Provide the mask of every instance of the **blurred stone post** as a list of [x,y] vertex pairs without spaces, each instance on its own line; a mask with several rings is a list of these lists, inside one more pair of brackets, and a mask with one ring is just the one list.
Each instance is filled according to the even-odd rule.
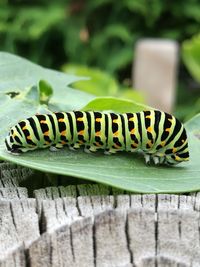
[[133,88],[142,92],[146,98],[147,104],[158,109],[171,113],[173,110],[175,100],[176,92],[176,80],[177,76],[178,56],[178,46],[177,42],[171,40],[153,39],[144,39],[137,42],[135,50],[135,58],[133,68]]

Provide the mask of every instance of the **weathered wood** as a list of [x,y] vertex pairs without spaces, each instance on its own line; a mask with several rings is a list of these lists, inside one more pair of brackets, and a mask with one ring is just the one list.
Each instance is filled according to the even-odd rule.
[[[156,243],[157,241],[155,237],[155,230],[156,224],[155,217],[155,213],[152,209],[148,209],[144,208],[144,209],[135,208],[128,210],[127,221],[127,234],[128,246],[131,253],[132,258],[132,262],[137,266],[155,266],[156,248]],[[148,265],[145,264],[148,262]]]
[[[65,187],[51,187],[34,191],[35,199],[29,199],[26,190],[22,188],[0,188],[0,266],[66,266],[116,266],[131,267],[172,266],[183,267],[200,266],[200,252],[199,231],[200,219],[199,215],[200,199],[199,193],[186,196],[161,194],[157,195],[152,194],[146,195],[135,194],[115,195],[110,187],[100,187],[94,184],[84,187],[84,185]],[[92,191],[98,194],[98,190],[101,195],[90,195]]]
[[113,208],[114,206],[114,197],[112,196],[89,196],[87,197],[79,196],[77,200],[77,204],[81,215],[82,216],[84,217],[94,215],[92,214],[97,214],[102,211]]
[[4,255],[4,259],[0,259],[0,267],[14,267],[12,266],[19,267],[23,267],[27,266],[27,261],[25,253],[24,247],[23,244],[20,248],[20,246],[15,250],[14,250],[10,253],[5,253]]
[[44,266],[81,266],[85,267],[89,266],[93,266],[93,262],[94,258],[93,253],[93,249],[92,218],[86,218],[72,223],[70,227],[67,225],[62,227],[58,229],[52,233],[46,233],[42,235],[40,239],[34,242],[30,247],[28,252],[30,261],[30,265],[35,267]]
[[77,204],[76,198],[69,197],[65,197],[67,198],[61,198],[53,200],[43,200],[41,203],[41,207],[42,211],[41,215],[42,227],[42,231],[45,232],[51,232],[56,229],[63,225],[68,224],[69,224],[79,218],[79,211],[76,205],[76,202]]
[[199,238],[199,215],[193,211],[183,211],[185,210],[179,211],[173,210],[163,211],[163,210],[158,212],[157,231],[157,254],[168,259],[169,262],[174,260],[178,263],[186,264],[186,266],[190,266],[192,261],[194,265],[200,263]]
[[0,259],[5,258],[5,255],[13,251],[16,251],[17,247],[21,249],[22,245],[26,248],[35,240],[40,236],[39,226],[38,221],[38,217],[36,213],[35,199],[27,199],[17,200],[15,199],[14,201],[0,200]]
[[4,162],[2,163],[0,163],[0,187],[16,187],[20,186],[20,183],[25,180],[32,175],[34,171],[32,169],[23,167],[12,163]]
[[1,188],[0,186],[0,199],[21,199],[28,198],[28,192],[26,188],[20,187],[9,187]]
[[53,187],[49,187],[36,190],[34,190],[34,194],[35,198],[39,200],[42,199],[55,199],[61,197],[61,198],[66,197],[76,197],[77,195],[77,187],[74,185],[70,185],[65,187],[63,186]]
[[126,214],[120,211],[116,211],[110,210],[99,214],[95,217],[94,230],[94,236],[95,258],[95,262],[96,266],[103,266],[101,267],[110,266],[128,266],[131,262],[131,255],[128,244],[128,238],[126,228]]
[[114,200],[113,196],[93,196],[83,197],[84,196],[76,198],[70,197],[61,198],[53,200],[42,200],[40,209],[42,210],[42,215],[41,213],[43,223],[42,228],[45,231],[51,232],[53,230],[59,227],[64,224],[69,223],[78,219],[85,217],[93,216],[93,215],[105,210],[113,208],[114,204]]

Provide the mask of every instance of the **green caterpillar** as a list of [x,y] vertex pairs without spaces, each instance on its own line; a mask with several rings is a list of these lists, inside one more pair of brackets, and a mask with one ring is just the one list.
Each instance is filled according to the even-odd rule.
[[12,127],[5,141],[8,152],[16,154],[39,148],[45,148],[49,147],[52,152],[67,145],[72,149],[77,149],[84,145],[85,152],[94,152],[99,149],[103,149],[105,154],[115,153],[119,151],[135,152],[139,150],[144,153],[146,164],[153,160],[155,164],[160,164],[164,163],[172,165],[189,160],[188,144],[186,131],[181,122],[171,115],[157,110],[145,111],[135,113],[126,113],[122,114],[110,113],[105,113],[89,111],[59,112],[43,115],[35,115],[27,119],[21,121]]

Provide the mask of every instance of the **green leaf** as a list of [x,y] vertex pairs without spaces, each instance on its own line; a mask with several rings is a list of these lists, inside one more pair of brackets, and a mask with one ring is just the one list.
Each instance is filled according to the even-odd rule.
[[182,54],[183,60],[186,66],[191,73],[194,78],[195,79],[200,82],[200,35],[196,35],[198,36],[194,36],[191,40],[187,40],[183,42],[182,49]]
[[[199,165],[200,151],[200,115],[196,116],[185,125],[188,133],[190,154],[191,157],[189,162],[181,164],[175,167],[155,166],[147,166],[144,161],[142,155],[135,153],[120,153],[115,155],[107,156],[100,152],[93,154],[86,154],[81,150],[73,152],[66,148],[57,152],[51,152],[47,149],[33,151],[25,153],[19,156],[10,155],[6,152],[3,140],[5,136],[4,133],[8,131],[9,126],[20,116],[20,119],[26,117],[27,113],[31,112],[30,107],[35,111],[38,106],[37,98],[31,97],[28,102],[27,94],[34,96],[36,80],[38,81],[42,79],[47,80],[52,86],[55,93],[50,100],[50,102],[55,101],[55,96],[61,95],[61,102],[66,93],[71,102],[70,104],[78,107],[86,101],[90,96],[68,88],[66,92],[65,86],[69,81],[78,79],[73,76],[73,79],[61,73],[56,72],[44,69],[21,59],[14,57],[14,61],[11,60],[12,56],[7,57],[7,61],[0,60],[0,78],[1,82],[0,109],[1,130],[0,157],[3,159],[46,172],[82,178],[93,181],[134,192],[151,193],[155,193],[166,192],[171,193],[196,191],[200,189],[200,169]],[[142,105],[138,105],[131,101],[127,101],[110,98],[97,98],[87,106],[99,109],[99,108],[110,109],[117,111],[137,111],[148,108]],[[14,91],[20,92],[12,98],[5,93]],[[73,97],[77,97],[75,102],[75,99],[73,103]],[[3,77],[7,74],[7,80]],[[12,70],[15,65],[15,72]],[[21,89],[26,88],[26,90]]]
[[101,111],[106,110],[110,110],[121,113],[130,112],[139,112],[145,110],[154,109],[140,103],[135,102],[130,100],[123,99],[119,99],[114,97],[98,97],[100,98],[96,98],[83,107],[82,110],[86,111],[91,110]]
[[0,151],[2,158],[9,160],[22,165],[49,172],[83,178],[112,186],[134,192],[149,193],[159,193],[163,192],[168,193],[172,193],[196,191],[200,189],[200,169],[199,165],[200,151],[200,140],[196,137],[197,133],[200,133],[200,114],[186,124],[188,134],[191,160],[187,163],[182,163],[175,167],[155,166],[148,166],[144,163],[144,159],[141,155],[134,153],[120,153],[116,155],[107,156],[100,152],[91,155],[83,152],[81,150],[73,152],[66,148],[58,152],[49,152],[47,149],[24,154],[17,157],[6,153],[1,146]]
[[[81,91],[80,91],[69,88],[70,83],[86,78],[69,75],[59,72],[43,68],[24,59],[7,53],[0,52],[0,139],[1,145],[10,127],[22,119],[33,115],[36,113],[46,113],[52,111],[70,110],[79,109],[94,97]],[[41,105],[41,93],[44,97],[44,93],[48,99],[48,105]],[[48,83],[44,83],[44,79],[48,81]],[[39,88],[37,87],[39,82]],[[53,95],[51,95],[53,89]]]
[[73,88],[89,93],[93,94],[98,97],[103,96],[103,97],[108,96],[118,97],[127,99],[142,103],[144,103],[144,96],[139,92],[130,87],[121,86],[113,77],[106,72],[102,71],[98,69],[81,65],[73,64],[68,64],[63,66],[63,71],[69,74],[70,74],[89,77],[89,79],[84,81],[79,81],[72,84]]
[[80,81],[73,83],[73,88],[75,88],[85,92],[93,94],[97,96],[113,95],[116,94],[119,88],[117,81],[108,74],[98,69],[93,68],[85,66],[72,64],[68,64],[63,67],[63,71],[70,74],[89,77],[89,79],[84,81]]
[[128,87],[121,90],[120,90],[118,94],[120,98],[122,98],[134,101],[135,102],[137,102],[141,104],[145,103],[145,99],[144,95],[140,92],[135,90],[132,89],[134,88],[128,88]]
[[[196,137],[200,135],[200,113],[196,115],[191,119],[187,122],[186,123],[186,127],[191,134],[192,136],[191,138],[196,136]],[[200,136],[198,139],[200,140]],[[198,145],[198,142],[197,143]]]

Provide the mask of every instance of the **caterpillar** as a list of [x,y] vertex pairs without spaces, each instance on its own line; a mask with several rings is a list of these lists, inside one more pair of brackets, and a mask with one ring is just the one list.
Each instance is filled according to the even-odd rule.
[[134,152],[141,151],[144,155],[146,163],[150,163],[152,161],[156,164],[165,164],[172,165],[189,160],[188,142],[185,128],[181,122],[173,116],[164,112],[157,110],[150,110],[136,113],[125,113],[123,114],[88,111],[59,112],[48,114],[38,114],[24,120],[22,120],[11,128],[9,133],[5,140],[7,151],[13,154],[17,154],[40,148],[45,148],[49,147],[51,151],[56,151],[66,145],[75,150],[83,146],[86,152],[94,152],[102,148],[105,154],[111,154],[120,151]]

